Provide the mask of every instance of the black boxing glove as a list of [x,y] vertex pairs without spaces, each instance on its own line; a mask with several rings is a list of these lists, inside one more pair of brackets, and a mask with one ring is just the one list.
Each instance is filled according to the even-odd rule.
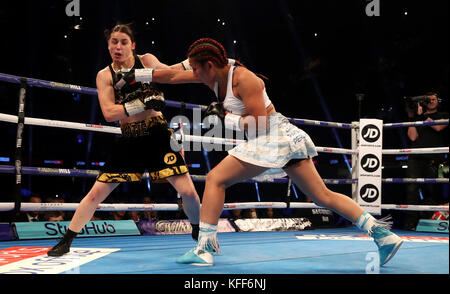
[[152,109],[156,111],[162,111],[165,107],[166,103],[165,102],[164,96],[162,92],[148,96],[144,98],[145,109]]
[[127,116],[132,116],[142,112],[146,110],[145,105],[141,100],[142,99],[137,98],[137,99],[132,100],[123,104],[124,109]]
[[222,103],[214,102],[207,107],[207,108],[205,112],[205,117],[212,116],[210,115],[214,116],[215,115],[219,117],[219,119],[224,120],[225,117],[227,113]]
[[123,105],[127,116],[132,116],[149,109],[152,109],[156,111],[162,111],[165,106],[165,100],[162,92],[156,92],[150,95],[141,90],[138,90],[129,94],[128,94],[125,100],[126,101]]
[[152,68],[145,68],[141,69],[132,69],[127,71],[123,70],[120,70],[117,74],[119,78],[117,83],[115,83],[114,88],[118,90],[119,90],[128,85],[131,85],[137,82],[152,82],[154,69]]
[[212,116],[216,116],[222,121],[225,128],[234,129],[241,131],[240,122],[241,116],[230,113],[229,112],[225,110],[222,103],[214,102],[208,106],[208,107],[205,112],[205,117]]

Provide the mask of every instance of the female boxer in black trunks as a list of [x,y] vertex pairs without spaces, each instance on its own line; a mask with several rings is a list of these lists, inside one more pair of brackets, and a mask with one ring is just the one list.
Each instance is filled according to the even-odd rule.
[[[164,105],[163,94],[155,88],[153,84],[139,82],[118,90],[114,88],[114,84],[121,76],[120,71],[126,69],[138,69],[151,68],[184,70],[183,64],[179,63],[170,67],[160,62],[153,54],[136,55],[134,37],[132,30],[128,25],[117,25],[105,34],[107,39],[109,52],[112,59],[112,64],[98,72],[97,79],[98,98],[104,118],[109,122],[119,121],[122,134],[115,142],[110,156],[92,188],[80,203],[70,223],[68,231],[60,242],[48,252],[48,256],[61,256],[69,251],[72,240],[92,217],[97,207],[120,183],[141,181],[144,171],[148,170],[152,182],[169,182],[182,197],[183,209],[192,224],[192,236],[196,241],[198,234],[198,230],[200,207],[200,200],[190,176],[184,160],[180,153],[172,150],[170,144],[172,133],[161,112]],[[143,104],[146,98],[148,103]]]

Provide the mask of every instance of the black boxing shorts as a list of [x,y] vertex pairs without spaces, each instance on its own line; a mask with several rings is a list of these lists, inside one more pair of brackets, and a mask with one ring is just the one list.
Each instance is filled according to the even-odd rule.
[[161,116],[147,118],[147,120],[125,124],[121,126],[122,135],[116,138],[112,146],[112,150],[106,162],[97,178],[97,181],[108,183],[140,182],[146,170],[149,174],[150,181],[156,183],[167,182],[167,178],[172,176],[181,175],[189,172],[184,159],[181,154],[172,150],[171,141],[176,144],[173,137],[173,131],[169,128],[166,120]]

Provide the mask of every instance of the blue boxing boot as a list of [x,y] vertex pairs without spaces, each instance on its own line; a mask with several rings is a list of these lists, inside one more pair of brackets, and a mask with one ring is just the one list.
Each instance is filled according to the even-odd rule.
[[391,218],[389,217],[379,220],[377,220],[367,212],[363,212],[357,221],[355,225],[360,229],[367,232],[374,240],[378,248],[380,262],[380,266],[386,264],[396,253],[404,241],[398,236],[389,230],[393,222],[387,222]]
[[197,246],[187,252],[176,260],[177,263],[186,264],[190,264],[198,266],[213,266],[213,253],[220,253],[220,247],[219,243],[217,239],[217,225],[212,225],[202,222],[200,222],[199,240]]

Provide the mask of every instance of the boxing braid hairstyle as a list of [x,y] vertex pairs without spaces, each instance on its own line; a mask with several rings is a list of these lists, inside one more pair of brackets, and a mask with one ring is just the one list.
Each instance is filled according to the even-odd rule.
[[218,42],[212,39],[208,38],[201,38],[194,42],[189,48],[187,54],[189,58],[195,58],[199,63],[203,64],[210,60],[217,64],[216,65],[220,67],[224,67],[228,64],[228,60],[226,52],[223,46]]
[[[214,62],[218,67],[222,68],[228,65],[228,59],[226,51],[222,44],[215,40],[210,38],[201,38],[194,42],[189,48],[187,54],[188,58],[193,58],[202,65],[210,60]],[[239,60],[235,60],[235,64],[245,67]],[[256,74],[264,79],[268,80],[268,78],[260,74]]]

